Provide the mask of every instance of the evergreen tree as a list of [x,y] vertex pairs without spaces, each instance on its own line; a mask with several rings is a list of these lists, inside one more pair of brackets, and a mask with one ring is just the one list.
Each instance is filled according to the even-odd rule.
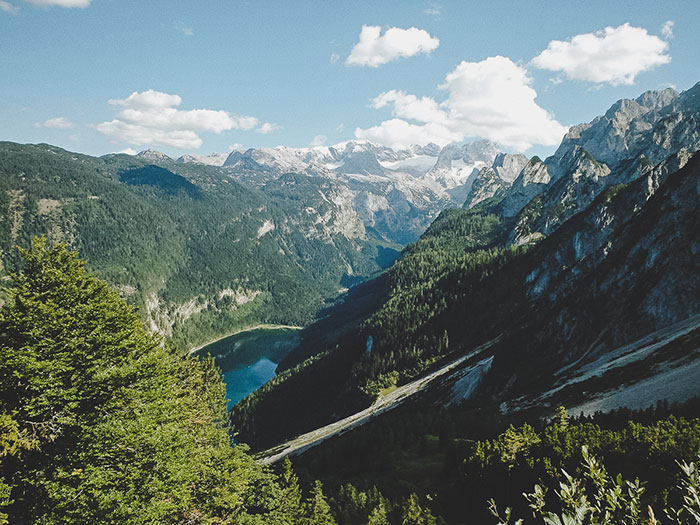
[[388,516],[387,517],[386,507],[382,501],[378,506],[373,509],[369,516],[368,525],[389,525]]
[[322,483],[317,480],[314,484],[311,494],[306,504],[307,510],[307,519],[306,523],[309,525],[337,525],[332,515],[330,507],[323,492]]
[[292,464],[288,457],[284,459],[280,476],[279,481],[282,491],[281,513],[286,523],[293,524],[301,523],[301,518],[303,514],[303,508],[301,490],[299,486],[298,479],[292,468]]
[[435,525],[437,522],[429,509],[425,509],[420,506],[418,498],[415,494],[411,494],[402,507],[402,525]]
[[[166,523],[237,522],[246,516],[247,490],[266,475],[240,447],[233,447],[229,436],[224,387],[211,360],[201,362],[173,350],[148,332],[133,309],[104,283],[86,273],[84,262],[62,245],[48,247],[44,239],[36,239],[30,250],[21,252],[25,261],[23,272],[13,275],[13,283],[0,313],[0,507],[12,523]],[[257,514],[264,514],[274,506],[270,503]]]

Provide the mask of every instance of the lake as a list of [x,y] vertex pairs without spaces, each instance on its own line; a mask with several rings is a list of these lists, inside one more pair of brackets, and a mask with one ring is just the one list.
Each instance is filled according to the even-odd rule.
[[202,357],[209,355],[215,358],[216,365],[222,370],[225,383],[229,409],[239,401],[257,389],[275,376],[278,363],[292,350],[299,344],[299,330],[291,327],[282,327],[266,328],[262,327],[241,332],[219,340],[196,351],[195,355]]

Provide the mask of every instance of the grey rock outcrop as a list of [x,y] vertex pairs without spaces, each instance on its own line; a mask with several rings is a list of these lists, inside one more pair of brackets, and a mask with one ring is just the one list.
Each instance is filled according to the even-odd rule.
[[483,201],[493,197],[498,197],[504,194],[511,186],[516,178],[528,161],[526,156],[518,154],[518,155],[499,153],[494,160],[490,167],[485,167],[480,169],[473,181],[465,202],[464,207],[471,208]]

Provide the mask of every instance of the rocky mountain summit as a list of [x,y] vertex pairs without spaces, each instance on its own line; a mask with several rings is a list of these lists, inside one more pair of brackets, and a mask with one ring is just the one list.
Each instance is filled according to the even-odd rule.
[[[291,148],[282,146],[231,152],[221,166],[222,171],[237,181],[258,188],[264,188],[289,173],[305,176],[310,180],[327,181],[334,188],[335,196],[325,195],[329,199],[337,201],[340,194],[371,237],[384,241],[403,245],[416,240],[444,208],[462,206],[481,168],[491,166],[502,151],[491,141],[482,140],[465,144],[450,144],[442,148],[433,144],[397,150],[364,141],[349,141],[330,146]],[[214,164],[205,159],[221,159],[213,155],[206,158],[189,156],[179,158],[177,162]],[[510,157],[504,157],[498,173],[509,179],[512,169]]]
[[671,89],[647,92],[633,100],[619,100],[605,114],[588,123],[573,126],[565,136],[555,153],[543,161],[534,157],[523,169],[505,194],[499,206],[500,213],[507,217],[517,217],[508,242],[517,245],[551,233],[567,220],[592,203],[596,196],[611,186],[626,184],[641,177],[668,157],[681,151],[694,152],[700,148],[700,83],[692,88],[680,94]]
[[471,208],[483,201],[490,198],[502,196],[511,186],[528,162],[528,158],[521,154],[517,155],[499,153],[494,160],[492,166],[481,168],[473,181],[465,202],[464,207]]

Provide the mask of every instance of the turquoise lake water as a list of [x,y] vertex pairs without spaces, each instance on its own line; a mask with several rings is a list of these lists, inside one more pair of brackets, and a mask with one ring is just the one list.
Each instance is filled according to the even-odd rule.
[[291,328],[261,328],[238,333],[215,342],[197,351],[195,355],[202,356],[211,355],[223,373],[226,388],[229,409],[236,403],[257,389],[275,376],[277,365],[286,355],[298,345],[299,331]]

